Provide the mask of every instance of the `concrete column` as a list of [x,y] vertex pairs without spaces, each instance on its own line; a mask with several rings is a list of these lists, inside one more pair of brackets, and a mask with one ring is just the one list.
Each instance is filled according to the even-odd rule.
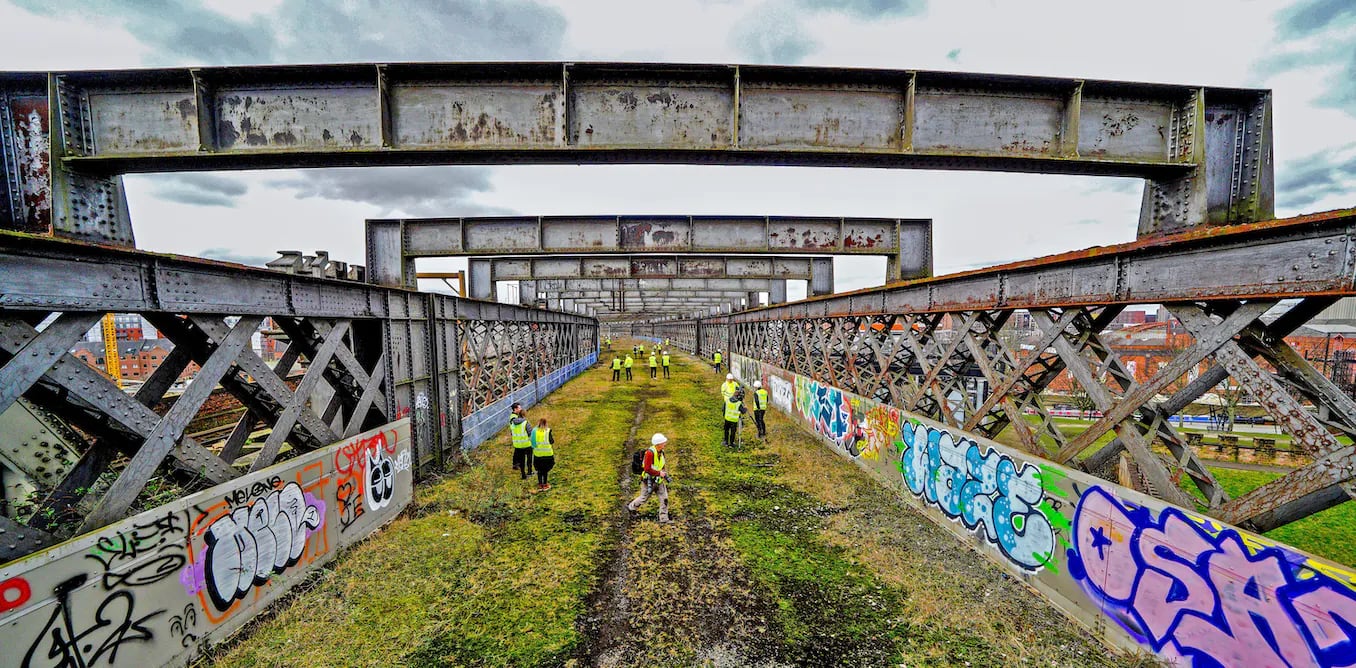
[[769,294],[769,305],[785,303],[787,300],[787,283],[786,279],[777,279],[772,282]]
[[833,294],[834,290],[834,267],[832,258],[813,258],[811,265],[811,278],[809,286],[809,297]]
[[498,300],[494,288],[491,271],[492,265],[490,260],[486,259],[471,258],[468,263],[467,282],[467,293],[470,298],[491,301]]

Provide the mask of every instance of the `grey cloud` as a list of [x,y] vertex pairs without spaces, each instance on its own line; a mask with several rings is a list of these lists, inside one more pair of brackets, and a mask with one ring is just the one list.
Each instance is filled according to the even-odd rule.
[[1277,13],[1277,31],[1280,36],[1288,39],[1305,37],[1335,27],[1356,25],[1356,4],[1348,0],[1301,0]]
[[197,256],[209,259],[248,265],[255,266],[262,266],[275,257],[269,257],[243,254],[228,248],[207,248],[197,253]]
[[416,216],[456,216],[510,214],[514,211],[475,203],[470,200],[475,194],[492,190],[489,169],[480,167],[392,167],[381,168],[332,169],[302,172],[299,177],[276,182],[278,187],[294,190],[297,199],[314,198],[370,204],[385,210],[383,216],[399,212]]
[[1254,72],[1262,79],[1289,71],[1317,68],[1333,70],[1324,81],[1329,88],[1316,99],[1321,105],[1342,110],[1350,115],[1356,116],[1356,29],[1356,4],[1350,0],[1300,0],[1276,14],[1276,35],[1280,48],[1276,53],[1263,56],[1254,65]]
[[161,64],[204,64],[208,65],[270,63],[457,60],[462,59],[549,59],[559,54],[566,23],[562,12],[532,0],[354,0],[321,9],[308,0],[285,0],[274,10],[242,21],[205,7],[200,0],[141,0],[131,3],[114,0],[88,0],[63,6],[44,0],[15,0],[22,7],[37,14],[96,16],[120,22],[135,37],[152,48]]
[[1356,190],[1356,144],[1350,144],[1336,151],[1321,152],[1287,165],[1277,173],[1277,205],[1301,209],[1311,206],[1329,196],[1340,194],[1349,194]]
[[740,20],[731,33],[731,43],[752,62],[770,64],[797,64],[815,50],[818,45],[806,32],[797,15],[784,5],[766,4],[756,8]]
[[915,16],[923,13],[927,7],[927,0],[796,0],[797,5],[806,9],[821,11],[838,11],[860,19],[867,20],[894,17]]
[[233,178],[213,174],[201,173],[185,173],[157,177],[152,187],[154,194],[161,199],[191,205],[233,207],[237,199],[248,192],[248,185]]

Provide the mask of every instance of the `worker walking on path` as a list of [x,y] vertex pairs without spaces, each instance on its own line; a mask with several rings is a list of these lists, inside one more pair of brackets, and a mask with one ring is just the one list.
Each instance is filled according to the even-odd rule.
[[670,354],[668,350],[662,352],[662,361],[663,377],[666,379],[670,378]]
[[624,367],[626,379],[627,381],[633,380],[633,374],[632,369],[634,365],[634,361],[632,355],[627,355],[624,361]]
[[541,418],[536,429],[532,432],[531,439],[532,456],[538,480],[538,492],[549,490],[551,487],[548,480],[549,473],[554,466],[555,460],[553,446],[555,442],[553,436],[545,418]]
[[528,422],[523,409],[520,403],[515,402],[512,406],[509,427],[513,451],[512,460],[512,468],[520,472],[520,479],[525,480],[533,471],[533,451],[531,438],[532,432],[532,427]]
[[714,370],[718,373],[720,372],[723,359],[721,352],[718,350],[713,353],[712,361]]
[[665,448],[668,439],[663,433],[655,433],[651,440],[652,445],[645,451],[642,462],[642,485],[640,495],[627,505],[629,511],[634,514],[649,498],[652,494],[659,498],[659,522],[666,523],[670,521],[667,504],[669,475],[666,469]]
[[724,422],[723,443],[725,447],[734,447],[737,442],[739,425],[742,415],[748,411],[743,403],[744,395],[743,388],[737,386],[732,395],[726,397],[724,405]]
[[754,419],[757,429],[759,438],[766,439],[766,434],[765,415],[768,405],[768,391],[762,387],[761,381],[756,381],[753,383],[754,391]]
[[656,379],[658,368],[658,363],[655,351],[651,351],[648,360],[648,364],[650,376],[651,379]]
[[620,357],[615,354],[611,364],[612,376],[612,381],[619,381],[622,367],[622,361]]

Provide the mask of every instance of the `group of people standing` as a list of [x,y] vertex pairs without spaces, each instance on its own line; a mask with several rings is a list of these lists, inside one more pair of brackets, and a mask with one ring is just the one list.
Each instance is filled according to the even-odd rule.
[[[648,366],[651,380],[656,378],[661,367],[665,379],[670,378],[671,356],[667,348],[661,350],[657,343],[648,348],[642,345],[633,345],[631,353],[623,357],[615,353],[611,363],[612,381],[619,381],[624,371],[626,381],[633,380],[633,368],[635,364],[635,359],[648,353]],[[610,339],[607,343],[610,349]],[[664,343],[667,347],[667,339]]]
[[[749,413],[745,403],[745,390],[735,379],[734,374],[727,374],[720,388],[723,399],[723,415],[724,419],[723,446],[734,447],[737,442],[739,426],[743,415]],[[768,405],[769,394],[760,381],[754,381],[753,386],[754,409],[753,414],[758,437],[762,440],[766,438],[765,416]]]
[[549,490],[551,487],[548,481],[549,473],[555,465],[554,447],[555,441],[545,417],[540,418],[535,427],[530,424],[520,403],[515,402],[512,406],[509,428],[513,449],[512,465],[514,470],[520,471],[522,481],[535,472],[537,476],[538,492]]

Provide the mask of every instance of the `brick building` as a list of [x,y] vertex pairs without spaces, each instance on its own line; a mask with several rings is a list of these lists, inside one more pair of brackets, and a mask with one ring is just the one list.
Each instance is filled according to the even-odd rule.
[[[143,340],[118,341],[121,375],[124,380],[143,381],[155,371],[174,348],[174,344],[166,339],[141,339]],[[79,342],[71,353],[96,370],[105,372],[104,348],[102,342]],[[199,369],[198,365],[191,362],[180,375],[180,379],[187,379],[193,377]]]

